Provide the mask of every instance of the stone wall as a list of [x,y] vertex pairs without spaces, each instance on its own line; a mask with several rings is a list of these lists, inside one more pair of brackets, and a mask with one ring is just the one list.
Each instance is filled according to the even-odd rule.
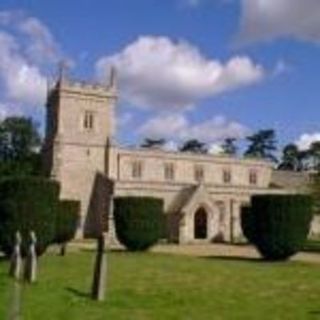
[[[221,186],[227,185],[241,187],[250,187],[256,189],[269,187],[272,171],[271,164],[265,161],[252,160],[248,159],[239,159],[226,156],[192,154],[193,153],[168,152],[160,150],[146,149],[128,149],[113,147],[113,155],[117,160],[116,162],[111,159],[113,166],[111,170],[111,177],[117,181],[125,181],[158,182],[165,183],[168,185],[179,183],[184,184],[193,184],[197,183],[194,173],[196,165],[203,168],[204,175],[201,181],[206,184]],[[165,180],[164,169],[166,164],[172,164],[174,168],[174,179],[170,180]],[[135,162],[140,162],[142,165],[142,174],[140,178],[133,177],[132,172],[132,167]],[[250,184],[249,177],[252,171],[257,173],[257,184]],[[222,174],[226,171],[231,173],[231,182],[224,182]]]
[[[100,194],[97,188],[100,183],[99,177],[105,174],[106,170],[107,144],[112,139],[114,122],[114,108],[116,100],[116,95],[114,88],[108,87],[88,85],[60,79],[49,95],[47,107],[49,115],[55,115],[54,119],[47,119],[48,126],[45,153],[50,159],[46,161],[50,166],[48,171],[53,179],[60,181],[61,185],[61,198],[81,200],[81,221],[79,227],[78,237],[96,232],[98,214],[97,210],[102,208],[97,199]],[[87,113],[92,116],[90,125],[84,121]]]
[[[298,192],[306,190],[307,176],[285,172],[274,172],[270,163],[252,159],[241,159],[225,156],[172,152],[154,149],[125,148],[111,144],[114,132],[114,111],[117,95],[113,80],[108,87],[69,81],[62,78],[50,92],[47,105],[47,128],[44,152],[48,171],[53,179],[61,182],[61,198],[81,200],[81,221],[79,228],[78,237],[95,235],[107,230],[114,236],[114,229],[112,213],[112,198],[119,196],[149,196],[163,199],[168,223],[168,239],[182,243],[194,242],[194,226],[195,214],[200,207],[206,210],[208,221],[208,236],[206,241],[211,241],[222,234],[225,241],[234,241],[241,238],[240,217],[241,206],[248,203],[253,194]],[[320,222],[316,218],[312,227],[312,234],[320,232]],[[173,174],[171,178],[166,177],[165,168],[168,164],[173,167]],[[133,165],[139,163],[139,175],[133,175]],[[200,168],[204,176],[196,178],[195,171]],[[86,116],[90,114],[90,127],[86,127]],[[256,177],[256,182],[249,178],[253,172]],[[224,178],[230,174],[230,182]]]
[[288,190],[294,190],[299,193],[300,192],[301,193],[308,192],[308,188],[310,181],[310,173],[308,172],[297,172],[278,170],[273,170],[271,178],[271,187],[278,188],[280,188]]

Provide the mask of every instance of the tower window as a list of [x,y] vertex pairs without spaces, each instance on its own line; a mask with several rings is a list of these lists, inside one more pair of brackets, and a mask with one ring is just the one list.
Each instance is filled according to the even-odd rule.
[[142,162],[140,161],[134,161],[132,164],[132,178],[134,178],[138,179],[142,177]]
[[174,180],[175,173],[174,170],[174,165],[171,163],[166,163],[164,166],[164,172],[165,180]]
[[198,182],[200,182],[204,180],[204,169],[202,165],[195,165],[194,170],[194,179]]
[[90,111],[85,111],[83,122],[83,125],[84,129],[88,130],[92,130],[94,127],[94,113]]
[[258,181],[258,178],[256,170],[250,170],[249,175],[249,181],[250,185],[257,185]]
[[223,182],[226,184],[230,184],[232,179],[231,172],[229,169],[225,169],[224,171],[223,169]]

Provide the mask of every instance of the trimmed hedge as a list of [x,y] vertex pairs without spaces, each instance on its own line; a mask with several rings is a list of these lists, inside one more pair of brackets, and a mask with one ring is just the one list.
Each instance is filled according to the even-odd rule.
[[58,183],[47,179],[35,177],[13,177],[0,181],[0,249],[8,255],[11,254],[14,243],[14,236],[16,231],[20,231],[23,239],[22,250],[23,254],[25,254],[30,231],[34,231],[37,237],[37,253],[40,255],[45,251],[48,245],[52,243],[55,235],[55,231],[56,213],[60,188]]
[[255,231],[254,233],[255,228],[252,217],[250,216],[249,215],[251,211],[251,207],[247,206],[243,206],[241,209],[241,226],[243,234],[248,241],[252,243],[256,242],[255,241],[255,237],[254,239]]
[[146,250],[158,242],[163,232],[163,200],[149,197],[120,197],[114,199],[114,214],[116,230],[116,233],[119,240],[129,251],[142,251]]
[[252,204],[250,208],[244,207],[241,214],[241,223],[244,235],[258,250],[265,259],[270,260],[285,260],[302,249],[308,235],[312,216],[312,202],[311,197],[304,195],[258,195],[252,197]]
[[57,213],[56,216],[56,221],[55,238],[54,242],[58,244],[64,244],[72,240],[75,236],[75,235],[79,221],[80,215],[79,217],[80,209],[80,202],[78,201],[67,200],[63,200],[59,202]]

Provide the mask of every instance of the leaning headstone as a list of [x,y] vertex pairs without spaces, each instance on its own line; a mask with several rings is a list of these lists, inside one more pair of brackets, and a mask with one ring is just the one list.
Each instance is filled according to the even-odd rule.
[[102,301],[105,299],[106,285],[107,260],[106,253],[106,249],[107,235],[106,233],[102,233],[97,240],[97,248],[95,265],[94,272],[92,288],[92,297],[93,299],[98,301]]
[[36,281],[37,277],[37,265],[36,244],[36,237],[35,233],[32,230],[30,233],[30,240],[29,244],[28,249],[25,266],[25,280],[30,283],[34,283]]
[[11,258],[10,268],[9,275],[14,278],[18,280],[20,279],[21,272],[22,266],[21,247],[21,241],[22,243],[21,235],[19,231],[17,231],[15,235],[15,242],[13,252]]

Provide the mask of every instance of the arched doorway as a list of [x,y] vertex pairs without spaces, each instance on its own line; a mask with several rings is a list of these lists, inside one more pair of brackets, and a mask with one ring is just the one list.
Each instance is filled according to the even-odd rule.
[[207,239],[207,213],[204,208],[199,208],[196,212],[194,216],[194,238],[197,239]]

